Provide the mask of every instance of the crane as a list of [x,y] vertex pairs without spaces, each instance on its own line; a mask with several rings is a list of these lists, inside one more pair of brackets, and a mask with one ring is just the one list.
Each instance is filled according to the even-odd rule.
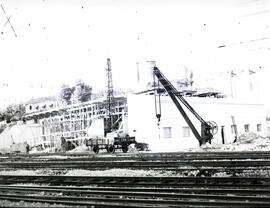
[[[117,104],[117,99],[115,99],[112,78],[112,73],[111,62],[110,58],[107,58],[107,66],[106,70],[107,78],[107,86],[105,106],[106,111],[105,118],[100,115],[98,119],[104,118],[104,136],[99,138],[91,136],[91,135],[86,138],[86,145],[92,147],[93,152],[98,153],[100,149],[106,149],[110,153],[114,153],[116,149],[122,149],[123,152],[126,153],[130,144],[137,144],[135,137],[129,136],[127,130],[124,123],[126,112],[116,111],[117,107],[116,102]],[[122,115],[119,113],[122,112]]]
[[[172,84],[162,73],[155,65],[153,68],[153,75],[157,77],[158,80],[162,85],[174,103],[189,126],[194,135],[199,142],[200,146],[206,143],[207,142],[211,143],[214,134],[217,133],[217,127],[216,123],[212,121],[206,122],[192,107],[177,90]],[[201,125],[201,136],[187,115],[180,103],[180,102],[200,121]],[[159,120],[161,115],[158,115]]]

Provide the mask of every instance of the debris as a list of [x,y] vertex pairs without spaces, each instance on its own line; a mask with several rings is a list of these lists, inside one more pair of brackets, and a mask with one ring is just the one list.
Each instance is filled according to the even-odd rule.
[[235,143],[227,144],[211,144],[213,145],[208,144],[201,146],[200,150],[198,148],[190,149],[190,151],[237,151],[269,151],[270,149],[270,138],[268,137],[263,137],[253,132],[249,132],[240,135]]
[[15,152],[13,153],[17,152],[24,153],[28,153],[29,151],[29,144],[26,143],[28,142],[24,142],[22,143],[15,143],[10,146],[11,152]]

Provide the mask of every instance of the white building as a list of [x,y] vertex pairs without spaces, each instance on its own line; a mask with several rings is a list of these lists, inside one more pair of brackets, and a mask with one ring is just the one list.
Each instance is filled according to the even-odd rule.
[[[199,144],[188,125],[172,101],[170,97],[165,95],[161,96],[161,120],[158,127],[155,109],[154,95],[144,94],[129,94],[127,98],[128,114],[128,122],[130,135],[135,135],[137,141],[146,142],[150,144],[150,149],[156,147],[160,149],[168,147],[179,149],[191,147],[198,147]],[[187,97],[186,100],[205,121],[215,121],[218,126],[218,132],[214,135],[213,144],[232,143],[235,137],[235,133],[232,118],[234,118],[237,129],[239,135],[245,132],[253,132],[266,137],[266,122],[265,109],[263,104],[252,102],[232,100],[233,99],[198,97]],[[184,109],[199,133],[201,133],[201,124],[185,107]],[[223,130],[223,140],[221,134],[222,128]]]
[[35,113],[52,109],[59,107],[59,104],[56,98],[57,97],[51,96],[49,97],[34,98],[25,103],[26,113],[26,114]]

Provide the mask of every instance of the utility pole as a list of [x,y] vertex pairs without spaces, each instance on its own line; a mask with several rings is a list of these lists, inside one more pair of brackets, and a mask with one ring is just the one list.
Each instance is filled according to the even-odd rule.
[[249,70],[249,78],[250,92],[254,91],[253,90],[252,81],[251,75],[255,74],[255,71],[251,70]]
[[230,72],[230,82],[231,94],[231,98],[235,97],[234,96],[233,93],[233,82],[232,78],[236,75],[233,71],[232,69]]
[[139,67],[139,63],[138,62],[136,63],[137,67],[137,83],[141,82],[140,81]]
[[107,89],[106,96],[106,116],[107,116],[106,123],[106,133],[107,133],[111,132],[113,124],[113,106],[114,100],[113,89],[112,74],[111,63],[110,58],[107,58],[107,66],[106,70],[107,76],[107,86],[106,91]]

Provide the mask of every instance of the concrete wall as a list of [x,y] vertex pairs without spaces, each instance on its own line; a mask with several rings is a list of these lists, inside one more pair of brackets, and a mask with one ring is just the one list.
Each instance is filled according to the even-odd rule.
[[[190,136],[183,134],[187,133],[186,127],[188,126],[180,113],[174,104],[168,96],[161,96],[161,119],[160,126],[157,125],[157,119],[155,116],[155,111],[154,96],[152,95],[138,94],[140,95],[129,94],[127,99],[128,111],[128,117],[129,131],[130,135],[135,135],[138,141],[147,142],[155,144],[157,141],[161,143],[174,145],[185,148],[188,147],[198,147],[198,142],[190,130]],[[215,121],[218,125],[218,131],[214,138],[213,143],[222,144],[221,130],[221,126],[224,126],[225,143],[231,143],[234,139],[235,134],[231,131],[232,120],[231,116],[234,116],[239,134],[244,133],[244,125],[249,123],[249,131],[257,133],[263,136],[266,136],[266,126],[264,106],[263,104],[252,103],[227,99],[190,97],[186,99],[188,102],[201,117],[206,121]],[[197,129],[200,134],[201,132],[200,123],[188,110],[184,108],[189,117]],[[171,128],[171,138],[164,138],[164,128],[168,127]],[[261,131],[257,132],[257,124],[261,124]]]
[[30,124],[19,124],[8,127],[0,134],[0,147],[3,148],[8,148],[14,143],[21,143],[26,142],[31,146],[41,143],[40,139],[41,131],[42,130],[40,125],[36,124],[32,124],[28,123]]

